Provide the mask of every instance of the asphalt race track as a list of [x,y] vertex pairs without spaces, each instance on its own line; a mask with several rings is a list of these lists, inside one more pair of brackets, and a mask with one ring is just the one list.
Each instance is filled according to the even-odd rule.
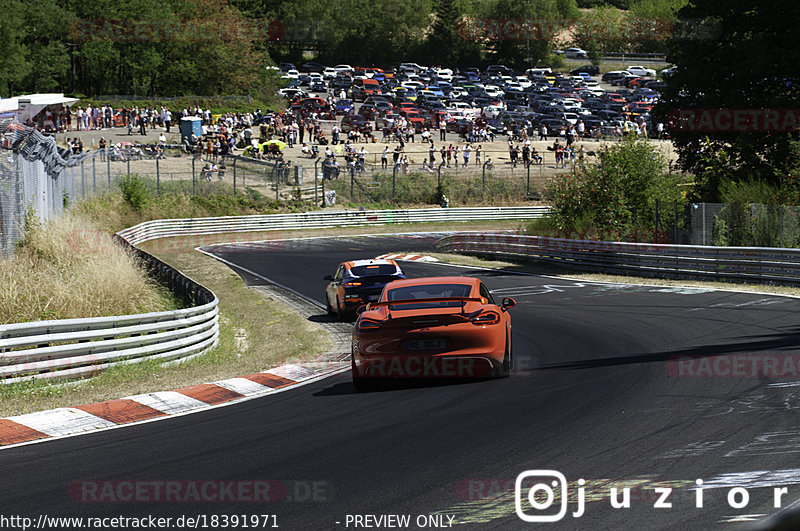
[[[516,298],[513,314],[514,369],[511,379],[395,387],[370,393],[356,393],[346,373],[263,398],[168,420],[1,450],[0,514],[103,517],[127,516],[204,517],[211,528],[211,515],[273,515],[265,523],[284,529],[392,528],[410,518],[408,527],[464,528],[673,529],[745,528],[775,512],[774,489],[785,488],[779,504],[784,510],[800,499],[800,328],[796,319],[800,299],[766,295],[646,286],[596,284],[427,263],[403,263],[407,276],[464,274],[482,277],[496,295]],[[323,303],[324,275],[332,274],[338,262],[385,253],[433,249],[433,236],[306,239],[215,251],[219,256]],[[192,500],[160,502],[151,493],[138,500],[93,501],[100,491],[87,490],[136,481],[145,491],[147,482],[211,482],[215,486],[234,481],[270,481],[271,502],[248,502],[247,491],[210,504]],[[556,524],[525,523],[515,512],[514,481],[525,470],[554,470],[566,476],[568,495],[559,497],[557,484],[553,504],[538,511],[531,506],[524,488],[521,505],[526,517],[558,514],[562,501],[568,501],[567,514]],[[630,508],[611,508],[609,488],[630,488]],[[553,479],[540,477],[525,479],[523,488],[531,485]],[[258,284],[265,280],[242,273],[247,282]],[[584,514],[576,518],[580,497],[585,502]],[[691,490],[701,478],[704,489]]]

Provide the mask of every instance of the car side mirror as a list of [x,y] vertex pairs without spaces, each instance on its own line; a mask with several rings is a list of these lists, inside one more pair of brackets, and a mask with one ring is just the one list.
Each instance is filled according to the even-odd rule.
[[516,301],[512,298],[508,297],[505,297],[502,299],[501,308],[504,312],[505,311],[516,305]]
[[334,278],[330,275],[326,275],[323,277],[323,281],[324,280],[332,281],[333,279]]

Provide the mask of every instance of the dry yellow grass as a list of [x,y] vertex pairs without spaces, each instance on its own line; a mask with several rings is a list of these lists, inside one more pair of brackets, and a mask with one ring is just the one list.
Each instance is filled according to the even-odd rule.
[[13,258],[0,261],[0,323],[6,323],[53,319],[80,318],[148,312],[174,308],[174,298],[146,275],[142,267],[129,255],[113,243],[110,235],[85,218],[74,215],[67,215],[45,224],[29,223],[25,238]]

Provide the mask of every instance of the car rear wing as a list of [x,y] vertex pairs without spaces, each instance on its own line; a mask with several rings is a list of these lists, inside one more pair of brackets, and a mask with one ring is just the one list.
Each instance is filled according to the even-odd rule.
[[398,305],[424,304],[428,303],[447,302],[460,302],[462,313],[467,302],[476,302],[484,304],[488,302],[485,298],[479,297],[437,297],[433,298],[403,299],[387,301],[373,302],[368,304],[366,308],[368,311],[380,307],[386,307]]

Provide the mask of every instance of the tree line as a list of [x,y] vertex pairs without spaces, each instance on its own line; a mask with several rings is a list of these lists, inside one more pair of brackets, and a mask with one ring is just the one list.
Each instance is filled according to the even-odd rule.
[[280,61],[303,62],[310,59],[332,64],[344,62],[368,66],[393,65],[402,60],[431,64],[475,66],[496,62],[523,67],[552,60],[554,47],[574,44],[601,50],[626,51],[665,49],[666,35],[647,27],[649,22],[674,18],[674,8],[684,0],[443,0],[246,0],[0,0],[3,16],[0,20],[0,96],[55,91],[88,96],[108,94],[155,96],[253,94],[275,89],[266,67]]

